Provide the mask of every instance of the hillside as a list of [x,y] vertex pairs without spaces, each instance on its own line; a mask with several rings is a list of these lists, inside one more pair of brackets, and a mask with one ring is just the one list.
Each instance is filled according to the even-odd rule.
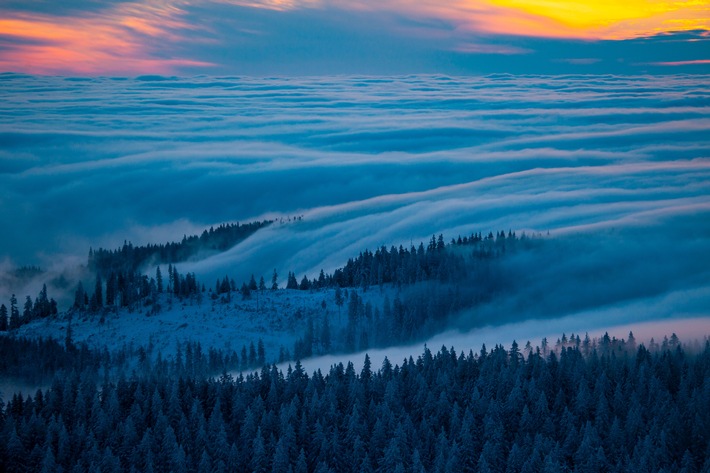
[[98,314],[93,314],[71,310],[54,317],[36,321],[17,329],[16,336],[51,337],[61,340],[66,338],[67,329],[71,325],[72,341],[79,343],[86,342],[90,347],[115,351],[126,345],[143,346],[151,353],[161,352],[165,357],[174,355],[178,343],[189,341],[201,343],[205,347],[238,352],[242,347],[261,339],[265,345],[268,362],[277,362],[281,348],[292,354],[295,341],[302,336],[309,318],[319,323],[325,316],[330,319],[334,329],[339,326],[337,308],[334,302],[334,290],[324,290],[313,292],[282,289],[275,291],[268,290],[246,301],[236,294],[228,304],[204,298],[202,302],[172,298],[168,295],[161,295],[159,300],[164,309],[152,315],[148,307],[131,311],[124,309]]

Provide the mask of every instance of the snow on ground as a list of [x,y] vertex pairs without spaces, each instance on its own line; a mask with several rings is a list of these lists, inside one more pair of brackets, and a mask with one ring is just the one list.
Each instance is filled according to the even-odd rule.
[[[243,344],[247,349],[252,341],[256,346],[259,339],[264,342],[267,362],[277,362],[281,346],[292,353],[295,341],[304,334],[308,318],[312,318],[317,328],[323,317],[328,317],[332,331],[343,327],[347,319],[347,302],[339,309],[335,303],[334,290],[302,291],[280,289],[276,291],[253,292],[251,299],[243,300],[240,294],[233,292],[229,303],[204,297],[201,302],[187,300],[181,301],[163,294],[160,300],[162,310],[154,315],[150,315],[150,307],[143,307],[130,312],[126,309],[100,314],[66,312],[50,318],[33,322],[20,328],[16,335],[32,337],[51,337],[64,341],[71,318],[72,339],[76,342],[86,342],[90,347],[112,351],[120,349],[125,345],[152,347],[152,351],[168,357],[174,354],[178,343],[190,341],[200,342],[204,351],[213,348],[228,351],[235,350],[239,352]],[[362,295],[364,299],[380,305],[382,296],[378,291],[369,291]]]

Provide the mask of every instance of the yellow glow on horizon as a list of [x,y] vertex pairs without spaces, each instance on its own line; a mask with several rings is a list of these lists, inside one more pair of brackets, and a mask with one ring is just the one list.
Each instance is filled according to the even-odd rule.
[[[399,33],[413,37],[437,34],[440,39],[448,39],[461,50],[481,51],[470,39],[481,34],[494,35],[601,40],[620,40],[688,30],[710,31],[710,0],[388,0],[210,0],[210,2],[285,12],[291,10],[320,9],[329,10],[329,15],[322,16],[325,22],[330,15],[346,15],[354,10],[366,15],[392,14],[413,19],[445,23],[453,28],[403,28]],[[34,13],[5,11],[0,6],[0,34],[10,39],[9,46],[0,51],[0,69],[46,73],[95,73],[168,72],[183,65],[208,66],[212,64],[184,58],[170,58],[170,45],[186,41],[218,42],[230,39],[190,34],[196,30],[209,30],[210,26],[199,21],[189,14],[189,6],[203,4],[204,0],[136,0],[116,4],[100,13],[92,12],[65,17]],[[498,48],[500,54],[520,53],[520,49]],[[13,45],[12,37],[20,40]],[[489,45],[488,53],[495,53]]]
[[[507,21],[511,21],[508,33],[518,35],[545,36],[560,36],[561,31],[564,35],[595,39],[626,39],[673,31],[702,30],[710,29],[710,3],[706,0],[517,0],[487,0],[490,6],[498,8],[496,18],[489,24],[501,26],[495,32],[501,32]],[[526,16],[534,26],[528,27],[515,20]],[[557,30],[553,28],[544,25],[549,22],[557,26]],[[466,1],[480,6],[480,1]],[[515,28],[516,24],[524,28]]]
[[638,0],[597,0],[593,1],[583,0],[490,0],[492,4],[521,10],[525,12],[553,19],[567,25],[577,28],[593,28],[609,26],[617,22],[649,17],[658,14],[678,9],[672,4],[677,2],[673,2]]
[[[332,0],[327,4],[347,10],[363,11],[375,14],[386,11],[426,20],[431,19],[448,21],[464,32],[552,38],[612,39],[619,40],[679,31],[698,30],[710,30],[710,0],[445,0]],[[233,2],[247,1],[251,4],[258,4],[262,8],[272,8],[274,4],[279,4],[279,8],[292,9],[313,7],[317,0],[221,0]]]

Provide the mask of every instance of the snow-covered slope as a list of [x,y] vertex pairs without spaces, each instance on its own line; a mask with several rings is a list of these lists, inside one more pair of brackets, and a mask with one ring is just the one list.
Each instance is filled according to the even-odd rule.
[[70,323],[74,342],[85,342],[92,347],[112,351],[128,345],[151,347],[155,354],[159,351],[166,357],[175,352],[177,343],[187,341],[200,342],[205,350],[211,348],[240,351],[243,345],[256,344],[260,338],[264,343],[267,361],[277,361],[281,345],[292,352],[295,340],[302,335],[309,317],[317,323],[327,316],[332,327],[337,328],[345,318],[345,308],[337,309],[333,289],[312,292],[280,289],[252,295],[252,299],[242,300],[241,296],[233,294],[230,302],[213,301],[206,297],[201,302],[172,300],[166,295],[161,295],[162,310],[158,314],[151,315],[149,306],[130,312],[125,309],[97,314],[80,313],[71,311],[23,326],[16,332],[20,336],[65,338]]

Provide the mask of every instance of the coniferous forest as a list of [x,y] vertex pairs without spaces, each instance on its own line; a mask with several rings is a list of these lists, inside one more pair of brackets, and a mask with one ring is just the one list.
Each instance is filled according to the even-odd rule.
[[111,273],[133,273],[148,264],[152,265],[184,262],[200,253],[217,253],[227,250],[257,231],[273,222],[269,220],[244,223],[224,224],[206,229],[199,235],[183,236],[181,241],[162,244],[150,244],[142,246],[135,246],[129,242],[125,242],[121,247],[115,250],[102,249],[90,250],[88,265],[90,269],[104,278],[108,278]]
[[[321,270],[317,278],[303,275],[300,279],[290,270],[282,282],[274,269],[268,287],[272,291],[281,288],[311,293],[334,291],[334,303],[346,319],[342,327],[323,327],[333,323],[326,320],[309,320],[302,336],[294,345],[286,348],[296,359],[333,351],[354,351],[423,339],[438,331],[462,310],[490,300],[497,294],[511,290],[512,280],[498,265],[507,256],[536,249],[545,243],[542,239],[503,230],[495,233],[474,233],[445,242],[443,235],[433,235],[426,245],[380,247],[373,251],[366,249],[329,274]],[[199,280],[194,273],[182,273],[173,261],[181,259],[172,256],[181,248],[194,249],[207,244],[223,234],[240,236],[270,223],[265,221],[236,225],[225,225],[203,232],[202,237],[191,237],[178,244],[135,246],[129,243],[114,251],[90,249],[87,266],[92,280],[76,282],[70,310],[77,315],[101,317],[124,310],[146,309],[151,315],[161,312],[166,296],[190,304],[201,305],[205,299],[228,305],[233,298],[252,299],[268,289],[263,276],[238,283],[227,274],[212,284]],[[22,312],[16,298],[0,305],[0,333],[58,313],[57,304],[44,287],[34,299],[28,294]],[[362,296],[370,290],[378,290],[384,294],[382,301],[372,302]],[[156,264],[148,270],[141,269],[150,257],[167,264]],[[327,342],[323,340],[324,331],[332,331]]]
[[[435,353],[425,347],[420,355],[373,366],[368,355],[358,371],[351,362],[336,362],[328,370],[307,372],[299,360],[318,355],[356,352],[422,340],[451,323],[457,314],[516,290],[518,274],[506,272],[506,258],[534,253],[547,245],[546,239],[513,232],[475,233],[445,242],[442,234],[425,244],[365,250],[332,272],[310,278],[289,272],[282,282],[275,269],[268,286],[263,276],[238,284],[227,275],[208,288],[192,273],[181,273],[174,263],[229,236],[241,238],[268,222],[218,228],[175,244],[90,251],[88,264],[95,284],[77,283],[70,309],[61,313],[45,285],[34,300],[27,295],[22,311],[15,297],[0,308],[0,377],[33,386],[33,396],[14,392],[0,394],[0,471],[15,472],[318,472],[501,472],[670,472],[697,473],[710,471],[710,341],[683,346],[675,334],[661,344],[638,345],[631,332],[626,340],[605,336],[599,339],[564,335],[552,346],[544,338],[538,348],[530,344],[462,352],[443,346]],[[303,330],[293,346],[268,353],[261,338],[229,350],[185,340],[167,357],[150,346],[128,344],[112,349],[73,340],[72,317],[95,320],[99,331],[109,318],[120,324],[122,315],[138,310],[148,318],[161,314],[164,303],[194,310],[206,302],[229,312],[234,297],[243,301],[280,293],[333,297],[334,313],[327,312],[325,298],[319,314],[286,313]],[[21,327],[54,319],[66,321],[63,339],[23,337]],[[157,259],[168,266],[164,276],[160,264],[146,274],[145,261]]]
[[0,0],[0,473],[710,473],[710,1],[612,1],[148,0]]
[[152,472],[467,472],[706,472],[710,467],[710,343],[688,353],[675,337],[652,349],[635,345],[632,336],[626,341],[595,340],[558,346],[556,350],[496,346],[466,353],[443,347],[435,354],[427,349],[418,357],[373,367],[367,357],[358,373],[351,363],[333,365],[328,372],[306,373],[298,362],[283,372],[272,365],[247,375],[195,376],[195,353],[168,361],[143,359],[137,368],[113,381],[100,357],[70,344],[46,346],[31,361],[39,364],[59,357],[62,361],[50,386],[24,398],[16,395],[6,400],[0,419],[0,470],[8,472],[110,472],[129,471]]

